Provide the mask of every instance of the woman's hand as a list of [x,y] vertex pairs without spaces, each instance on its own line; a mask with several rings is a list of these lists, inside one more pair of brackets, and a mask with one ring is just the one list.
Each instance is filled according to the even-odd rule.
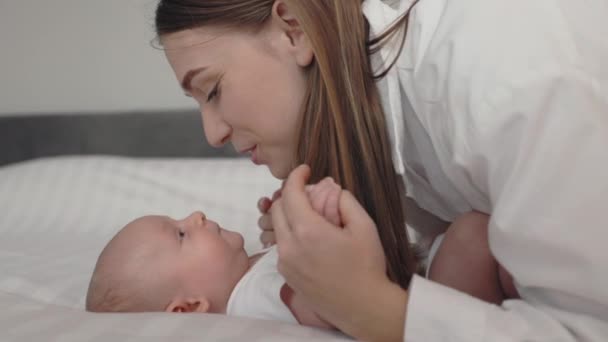
[[331,224],[314,210],[306,192],[306,184],[310,171],[307,166],[300,166],[291,173],[283,188],[281,197],[272,205],[271,212],[278,245],[279,262],[277,267],[293,290],[302,294],[320,316],[346,333],[360,339],[371,340],[393,340],[402,336],[406,302],[406,293],[398,286],[390,282],[386,274],[385,256],[374,223],[352,194],[347,191],[340,192],[339,211],[343,225],[342,229]]
[[269,211],[272,206],[273,202],[280,198],[281,194],[281,189],[274,191],[272,198],[264,197],[260,198],[257,205],[261,215],[258,221],[258,225],[262,232],[260,236],[260,240],[264,248],[268,247],[275,244],[276,240],[271,218],[271,215]]

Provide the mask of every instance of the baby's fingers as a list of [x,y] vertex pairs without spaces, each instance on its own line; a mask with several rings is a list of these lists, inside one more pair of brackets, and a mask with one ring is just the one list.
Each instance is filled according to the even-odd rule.
[[265,197],[263,197],[259,199],[257,205],[259,211],[263,214],[267,213],[270,208],[272,204],[272,202],[269,198]]
[[258,225],[261,230],[266,231],[272,231],[273,227],[271,215],[270,213],[267,213],[263,215],[258,219]]
[[313,208],[319,215],[322,215],[325,204],[327,200],[327,188],[319,185],[315,185],[311,192],[309,194],[310,201]]
[[276,244],[276,236],[274,232],[275,231],[264,231],[260,236],[260,241],[262,244],[264,248],[272,246],[272,245]]
[[323,215],[328,221],[337,226],[341,227],[342,223],[340,217],[339,207],[340,203],[340,195],[342,191],[339,186],[333,188],[328,192],[325,206],[323,210]]

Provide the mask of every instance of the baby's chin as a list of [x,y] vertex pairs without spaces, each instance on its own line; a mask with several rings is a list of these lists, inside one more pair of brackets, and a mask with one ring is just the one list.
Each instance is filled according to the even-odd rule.
[[237,244],[237,248],[243,251],[244,253],[244,238],[241,234],[237,233],[235,234],[236,236]]
[[228,230],[222,228],[222,233],[225,235],[225,239],[228,240],[229,244],[234,247],[234,249],[240,250],[244,250],[244,237],[239,233],[234,231]]

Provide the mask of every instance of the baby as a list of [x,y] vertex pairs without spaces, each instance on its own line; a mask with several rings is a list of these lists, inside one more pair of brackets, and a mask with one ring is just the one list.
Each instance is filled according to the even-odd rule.
[[[325,328],[333,328],[311,310],[307,304],[285,284],[284,278],[277,271],[277,255],[275,247],[271,247],[262,252],[249,257],[245,251],[243,238],[240,234],[225,229],[213,221],[206,218],[202,212],[196,212],[181,220],[176,220],[162,216],[147,216],[136,219],[120,230],[105,247],[98,259],[87,291],[86,310],[96,312],[144,312],[155,311],[178,312],[206,312],[278,320]],[[341,188],[328,177],[318,184],[306,187],[312,205],[328,220],[336,225],[340,225],[338,204]]]

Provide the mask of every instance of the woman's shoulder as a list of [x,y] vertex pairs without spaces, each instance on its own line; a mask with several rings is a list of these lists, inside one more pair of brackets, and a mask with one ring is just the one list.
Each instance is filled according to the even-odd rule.
[[608,40],[604,39],[608,31],[608,23],[592,12],[600,10],[600,2],[595,8],[577,9],[564,14],[563,7],[574,6],[563,0],[545,2],[527,1],[475,0],[448,1],[444,0],[420,0],[413,10],[406,39],[406,45],[399,63],[402,84],[414,104],[439,104],[451,113],[465,113],[473,107],[482,105],[504,96],[505,92],[514,88],[525,88],[530,84],[537,84],[558,71],[566,74],[568,70],[577,69],[589,75],[601,74],[603,62],[608,56]]
[[578,5],[570,11],[563,11],[573,5],[567,0],[544,1],[461,0],[457,1],[439,0],[420,0],[413,10],[407,39],[412,60],[405,60],[405,67],[413,68],[418,72],[430,71],[438,66],[451,76],[459,77],[476,76],[490,82],[513,79],[523,73],[530,76],[531,72],[549,64],[569,66],[590,63],[599,64],[597,49],[606,49],[608,45],[604,35],[608,34],[608,25],[596,12],[602,8],[601,1],[596,2],[598,6],[581,9]]

